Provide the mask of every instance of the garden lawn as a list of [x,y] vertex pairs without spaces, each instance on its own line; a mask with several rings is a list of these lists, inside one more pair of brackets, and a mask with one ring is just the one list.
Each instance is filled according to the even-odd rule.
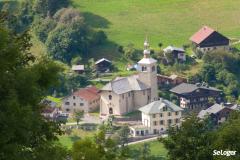
[[[165,158],[167,155],[167,151],[164,147],[163,144],[157,141],[153,141],[149,142],[145,142],[146,143],[148,143],[150,145],[151,155],[158,157],[160,157]],[[143,142],[141,143],[140,143],[128,146],[131,148],[129,149],[135,149],[133,150],[137,149],[138,150],[142,145],[143,147],[144,142]]]

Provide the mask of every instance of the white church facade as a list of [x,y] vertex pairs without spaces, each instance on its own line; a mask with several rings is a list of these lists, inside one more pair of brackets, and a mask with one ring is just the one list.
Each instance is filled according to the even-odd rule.
[[120,116],[138,109],[143,106],[150,103],[150,102],[158,100],[157,72],[157,68],[156,66],[157,61],[150,57],[149,43],[145,39],[144,46],[144,50],[143,52],[144,56],[138,63],[138,74],[126,77],[119,77],[110,82],[103,87],[100,91],[100,116],[116,115]]

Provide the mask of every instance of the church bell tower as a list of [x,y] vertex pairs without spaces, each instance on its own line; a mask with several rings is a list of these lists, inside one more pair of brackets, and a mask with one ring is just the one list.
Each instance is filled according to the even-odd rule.
[[150,50],[149,48],[150,46],[146,38],[144,42],[143,58],[138,62],[139,80],[150,87],[151,89],[151,101],[159,100],[158,99],[158,93],[157,76],[157,69],[156,65],[157,61],[154,59],[150,57]]

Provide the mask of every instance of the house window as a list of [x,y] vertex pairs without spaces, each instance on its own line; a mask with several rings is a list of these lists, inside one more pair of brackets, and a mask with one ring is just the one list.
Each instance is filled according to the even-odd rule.
[[176,115],[180,114],[176,111],[175,114]]
[[164,125],[164,120],[161,120],[160,123],[160,125]]
[[160,113],[160,117],[163,117],[163,115],[164,114]]
[[171,125],[172,121],[171,119],[168,119],[168,125]]
[[74,99],[77,97],[73,96],[73,100]]
[[67,107],[66,112],[69,112],[71,110],[68,108]]
[[157,121],[153,121],[155,127],[157,125]]
[[152,117],[155,118],[156,118],[156,114],[153,114]]
[[163,107],[163,111],[167,111],[167,107]]
[[155,70],[155,66],[152,66],[152,72],[156,71]]
[[113,109],[111,108],[109,108],[109,114],[113,114]]
[[136,131],[136,135],[139,135],[139,131]]
[[70,102],[65,102],[65,105],[70,105]]
[[129,91],[128,96],[129,98],[131,94],[131,93]]
[[84,103],[80,103],[80,106],[84,106]]
[[112,100],[112,95],[109,95],[109,100]]
[[179,119],[175,119],[175,123],[179,123]]
[[73,103],[73,106],[76,106],[76,103]]
[[168,112],[168,116],[171,116],[171,112]]
[[157,134],[157,129],[154,129],[154,134]]
[[142,71],[146,71],[147,69],[147,67],[146,66],[142,66]]

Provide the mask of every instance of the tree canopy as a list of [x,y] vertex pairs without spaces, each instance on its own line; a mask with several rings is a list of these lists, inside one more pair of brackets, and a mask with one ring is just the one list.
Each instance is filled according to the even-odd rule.
[[0,159],[18,159],[25,160],[40,159],[44,157],[44,159],[64,159],[66,154],[65,149],[56,143],[57,135],[62,133],[58,124],[48,121],[41,115],[41,110],[45,107],[40,105],[40,102],[46,94],[51,86],[54,86],[58,80],[58,74],[60,70],[59,66],[45,58],[35,61],[35,57],[28,51],[31,46],[29,42],[30,38],[28,34],[18,35],[13,34],[2,25],[0,23],[0,57],[1,55],[0,64],[0,72],[1,76],[0,83],[0,153]]
[[181,129],[171,128],[169,131],[168,137],[159,140],[163,143],[168,151],[169,159],[176,160],[200,160],[204,159],[211,160],[211,159],[218,160],[228,159],[235,160],[240,159],[239,154],[235,156],[230,157],[222,156],[213,156],[213,150],[233,151],[237,151],[239,153],[240,145],[239,147],[240,141],[240,133],[239,129],[240,123],[240,112],[235,111],[231,114],[229,119],[225,122],[218,128],[213,127],[211,121],[207,118],[204,120],[202,120],[193,115],[193,116],[187,118],[183,123]]

